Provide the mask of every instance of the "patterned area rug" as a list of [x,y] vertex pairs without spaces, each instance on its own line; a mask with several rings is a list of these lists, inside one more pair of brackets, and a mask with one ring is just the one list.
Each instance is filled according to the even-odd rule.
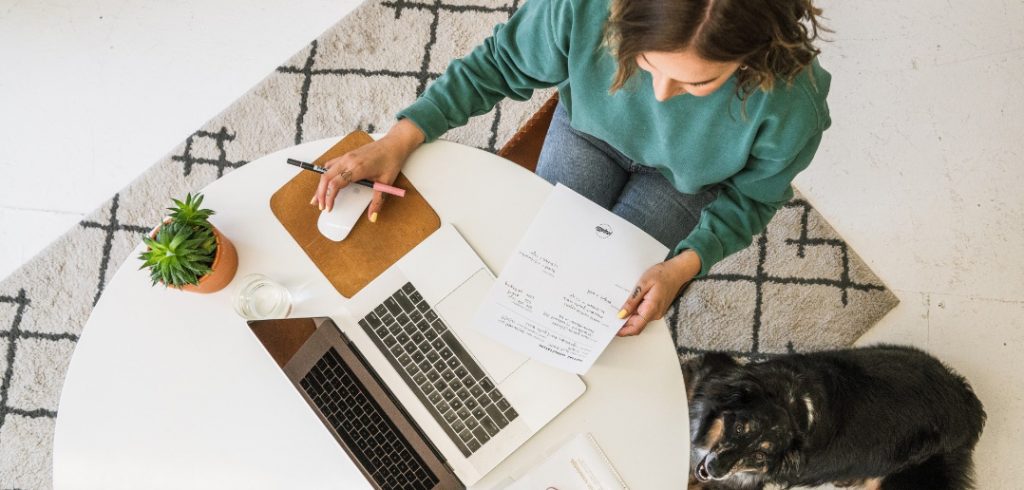
[[[307,141],[345,134],[359,127],[370,132],[387,130],[395,112],[409,103],[443,71],[449,61],[468,52],[517,9],[519,1],[439,0],[429,3],[371,0],[319,37],[73,229],[0,285],[0,488],[50,488],[53,427],[65,371],[84,324],[109,279],[146,231],[161,218],[168,200],[199,189],[228,172],[273,151]],[[799,196],[787,205],[751,247],[719,264],[707,278],[696,283],[669,315],[681,357],[716,348],[753,359],[784,352],[848,346],[896,304],[896,299],[812,207]],[[498,149],[550,94],[545,91],[527,102],[503,102],[491,113],[474,118],[469,125],[449,133],[445,138],[491,151]]]

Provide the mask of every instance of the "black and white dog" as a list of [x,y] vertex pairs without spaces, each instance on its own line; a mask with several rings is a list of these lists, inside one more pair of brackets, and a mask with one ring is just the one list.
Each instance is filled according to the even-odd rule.
[[769,483],[785,487],[830,484],[885,489],[972,489],[972,451],[980,436],[987,415],[967,381],[934,358],[915,348],[882,345],[873,347],[782,356],[743,366],[725,354],[706,354],[684,364],[691,423],[691,488],[718,489],[761,489]]

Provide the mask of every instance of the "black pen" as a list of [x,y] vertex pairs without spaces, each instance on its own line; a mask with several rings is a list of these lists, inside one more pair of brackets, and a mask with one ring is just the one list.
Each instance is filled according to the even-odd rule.
[[[405,196],[405,190],[389,185],[364,179],[352,183],[365,186],[373,189],[377,191],[401,197]],[[323,175],[327,170],[326,168],[313,164],[290,158],[288,158],[287,163],[297,166],[303,169],[315,172]]]

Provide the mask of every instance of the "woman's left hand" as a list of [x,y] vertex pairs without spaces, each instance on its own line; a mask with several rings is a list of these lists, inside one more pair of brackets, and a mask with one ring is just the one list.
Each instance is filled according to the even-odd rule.
[[663,317],[683,286],[695,277],[700,270],[700,258],[693,250],[685,250],[677,256],[653,266],[642,275],[630,296],[619,312],[619,319],[628,319],[616,335],[620,336],[628,336],[640,334],[648,323]]

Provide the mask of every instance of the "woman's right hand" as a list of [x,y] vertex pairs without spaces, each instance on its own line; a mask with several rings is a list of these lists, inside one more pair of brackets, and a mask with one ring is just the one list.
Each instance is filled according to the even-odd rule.
[[[402,119],[396,123],[386,135],[380,139],[351,151],[342,156],[327,161],[324,166],[328,170],[322,175],[311,204],[317,204],[321,210],[332,210],[336,194],[349,184],[362,179],[389,184],[393,184],[408,157],[425,139],[424,134],[409,119]],[[371,222],[375,222],[384,202],[384,194],[375,190],[367,211],[367,216]]]

